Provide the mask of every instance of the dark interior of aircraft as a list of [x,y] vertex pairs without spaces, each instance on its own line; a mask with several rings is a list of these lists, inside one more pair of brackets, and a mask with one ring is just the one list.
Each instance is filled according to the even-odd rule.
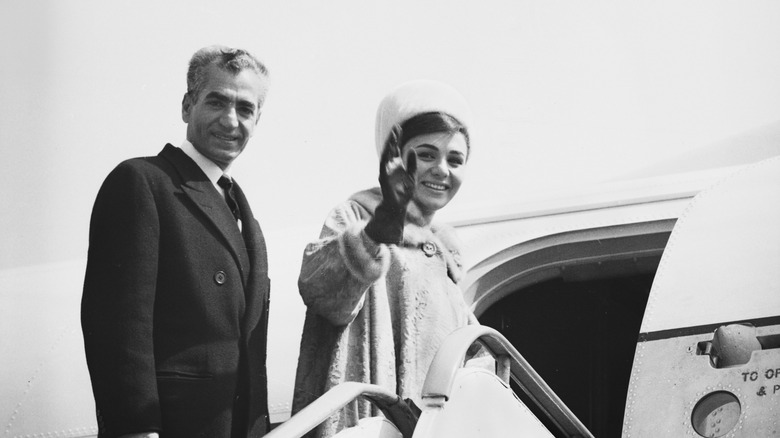
[[[641,261],[642,269],[637,269],[636,261],[618,261],[581,266],[558,277],[523,287],[495,303],[479,316],[481,323],[499,330],[516,348],[571,410],[596,437],[620,437],[626,397],[637,339],[649,293],[660,257],[651,257]],[[522,391],[514,387],[515,392],[523,399]]]

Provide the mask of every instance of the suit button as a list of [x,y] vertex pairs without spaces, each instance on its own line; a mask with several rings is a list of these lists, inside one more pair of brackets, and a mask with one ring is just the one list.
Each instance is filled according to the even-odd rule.
[[226,275],[224,271],[217,271],[214,275],[214,280],[216,284],[221,285],[225,283],[226,279]]

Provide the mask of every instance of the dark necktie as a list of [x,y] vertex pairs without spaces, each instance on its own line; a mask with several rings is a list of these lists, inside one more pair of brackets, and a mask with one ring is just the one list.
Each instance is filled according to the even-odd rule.
[[235,199],[233,188],[233,183],[231,179],[223,175],[219,178],[218,183],[219,186],[222,187],[225,193],[225,200],[233,215],[236,220],[240,220],[240,213],[238,205]]

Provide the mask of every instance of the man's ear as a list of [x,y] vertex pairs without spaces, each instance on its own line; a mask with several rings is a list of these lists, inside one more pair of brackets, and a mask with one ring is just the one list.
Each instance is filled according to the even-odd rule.
[[190,93],[185,93],[182,100],[182,119],[184,123],[189,123],[190,116],[193,103],[190,97]]

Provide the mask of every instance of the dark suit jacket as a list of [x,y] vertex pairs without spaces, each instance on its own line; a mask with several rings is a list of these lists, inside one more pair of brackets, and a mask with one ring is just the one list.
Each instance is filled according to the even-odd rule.
[[239,186],[235,191],[242,215],[242,234],[224,200],[195,162],[179,149],[167,144],[158,156],[126,160],[108,175],[98,194],[92,214],[87,265],[82,302],[82,323],[86,354],[96,403],[100,436],[114,436],[132,432],[160,431],[163,437],[225,437],[234,436],[262,436],[267,430],[266,334],[270,282],[267,273],[266,249],[263,235]]

